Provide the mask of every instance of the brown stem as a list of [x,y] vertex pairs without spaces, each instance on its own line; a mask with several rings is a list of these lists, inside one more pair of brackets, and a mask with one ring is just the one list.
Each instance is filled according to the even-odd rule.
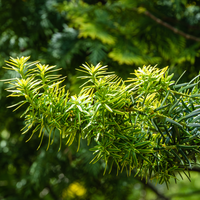
[[166,200],[170,200],[171,198],[170,197],[166,197],[165,195],[160,192],[159,191],[154,185],[147,181],[147,183],[143,178],[142,180],[138,178],[138,179],[143,185],[144,183],[144,187],[145,186],[152,190],[159,198],[159,199]]
[[47,187],[51,196],[54,200],[61,200],[61,198],[59,198],[55,192],[53,190],[50,184],[48,184]]
[[[189,34],[185,33],[182,31],[174,27],[158,18],[149,12],[150,11],[145,10],[145,11],[139,13],[142,13],[147,16],[149,17],[157,23],[169,29],[175,33],[180,35],[186,38],[187,39],[193,40],[199,42],[200,42],[200,38],[194,36]],[[140,10],[137,9],[132,9],[138,11]]]
[[200,167],[194,166],[196,167],[193,167],[192,169],[188,169],[191,171],[200,172]]

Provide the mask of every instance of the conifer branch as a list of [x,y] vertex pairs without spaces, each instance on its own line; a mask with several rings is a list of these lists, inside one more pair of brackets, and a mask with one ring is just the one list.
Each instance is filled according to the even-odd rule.
[[69,94],[61,84],[63,80],[60,76],[52,73],[60,69],[55,69],[55,66],[43,65],[37,62],[27,62],[30,57],[22,57],[17,59],[11,58],[7,63],[7,69],[17,71],[21,77],[3,81],[9,82],[12,87],[7,88],[7,91],[12,93],[8,96],[17,97],[24,96],[25,99],[9,107],[17,106],[16,110],[27,102],[29,106],[21,116],[25,116],[25,126],[22,134],[33,130],[28,142],[34,134],[38,134],[40,141],[39,148],[42,143],[44,134],[49,134],[47,150],[53,144],[56,128],[60,133],[60,151],[63,138],[67,140],[66,145],[70,146],[78,138],[78,151],[81,139],[87,139],[89,145],[92,139],[97,143],[90,150],[96,154],[90,163],[96,163],[102,158],[106,165],[104,175],[109,165],[109,173],[111,172],[113,165],[117,165],[117,174],[125,169],[128,175],[131,175],[131,171],[135,169],[138,177],[145,177],[150,180],[156,179],[159,184],[166,183],[167,188],[172,177],[176,180],[176,172],[184,173],[197,165],[197,157],[200,151],[200,134],[199,130],[200,124],[200,113],[199,74],[188,83],[177,84],[180,78],[176,82],[172,81],[173,74],[168,75],[168,68],[159,69],[151,66],[145,66],[134,71],[134,77],[127,80],[128,84],[112,72],[107,72],[107,66],[83,64],[78,70],[85,74],[79,78],[86,79],[82,89],[79,94],[71,96]]

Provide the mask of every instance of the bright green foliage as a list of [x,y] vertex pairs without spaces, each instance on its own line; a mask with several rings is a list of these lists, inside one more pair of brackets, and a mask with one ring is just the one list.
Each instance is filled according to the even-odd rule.
[[8,96],[23,96],[25,99],[14,105],[19,107],[28,102],[27,110],[20,116],[25,116],[25,121],[24,134],[28,131],[32,131],[30,138],[37,133],[41,141],[38,148],[42,145],[44,134],[48,133],[49,139],[47,149],[53,143],[55,135],[55,129],[59,130],[60,136],[60,145],[62,140],[66,140],[66,145],[71,145],[74,140],[78,140],[78,150],[80,143],[80,139],[87,139],[88,145],[94,140],[97,144],[90,149],[95,155],[91,162],[95,163],[102,158],[106,164],[104,174],[106,171],[111,172],[113,166],[117,166],[117,173],[125,168],[129,176],[132,170],[136,171],[136,174],[147,179],[156,179],[161,183],[165,182],[168,186],[170,176],[176,179],[177,173],[185,172],[197,163],[197,157],[199,153],[199,146],[200,142],[199,133],[200,108],[199,103],[200,99],[199,90],[199,75],[187,83],[178,84],[179,79],[175,82],[171,80],[173,75],[168,75],[167,67],[161,70],[155,67],[147,66],[135,70],[134,77],[124,82],[122,79],[111,72],[107,72],[107,67],[99,64],[95,66],[91,65],[84,65],[77,69],[85,74],[79,78],[86,79],[86,81],[78,95],[70,96],[68,91],[65,91],[65,86],[60,86],[63,79],[58,75],[56,75],[50,73],[58,70],[54,66],[42,65],[38,62],[28,62],[29,57],[22,57],[17,59],[11,58],[7,63],[8,69],[19,72],[20,77],[12,79],[8,81],[13,87],[6,89],[13,94]]

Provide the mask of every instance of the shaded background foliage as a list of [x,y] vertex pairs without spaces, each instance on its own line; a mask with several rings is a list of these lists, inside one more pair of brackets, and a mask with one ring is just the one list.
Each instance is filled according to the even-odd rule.
[[[11,57],[31,55],[32,60],[39,60],[62,68],[62,74],[68,76],[65,84],[72,94],[78,91],[78,84],[76,80],[77,73],[74,69],[85,62],[96,64],[100,62],[109,65],[109,69],[114,71],[121,76],[127,78],[129,72],[143,65],[153,65],[158,64],[159,67],[170,66],[171,71],[175,72],[176,78],[186,69],[188,73],[183,79],[189,79],[199,72],[200,60],[200,1],[180,0],[168,0],[140,1],[124,0],[94,1],[88,0],[83,1],[77,0],[73,1],[53,0],[0,0],[0,79],[10,78],[13,74],[6,72],[2,67],[5,61]],[[127,178],[125,173],[116,176],[115,170],[109,175],[103,176],[104,163],[100,161],[93,165],[89,164],[92,155],[84,140],[82,141],[80,151],[76,153],[76,145],[69,148],[63,145],[61,152],[57,152],[59,141],[55,142],[47,152],[45,144],[36,152],[39,141],[35,136],[31,142],[25,143],[29,135],[21,135],[20,130],[23,126],[23,119],[19,118],[20,112],[14,113],[5,107],[14,103],[14,99],[6,98],[4,86],[0,81],[0,160],[0,199],[70,199],[157,199],[176,199],[177,195],[171,196],[170,191],[166,192],[165,188],[158,185],[156,189],[152,184],[135,179],[133,175]],[[192,192],[200,187],[195,181],[188,186],[182,186],[186,181],[172,188],[187,187],[187,192]],[[178,191],[171,189],[171,194]],[[166,23],[173,28],[166,27]],[[199,178],[194,173],[194,177]]]

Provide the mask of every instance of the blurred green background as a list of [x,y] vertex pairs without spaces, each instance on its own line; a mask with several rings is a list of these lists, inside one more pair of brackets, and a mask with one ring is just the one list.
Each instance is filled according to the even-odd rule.
[[[62,76],[67,76],[65,83],[71,94],[78,93],[80,81],[76,79],[78,72],[74,69],[86,62],[96,64],[100,62],[104,65],[108,65],[110,70],[126,79],[133,70],[144,65],[157,65],[161,68],[169,65],[170,72],[175,74],[174,78],[179,77],[182,72],[188,70],[182,80],[188,80],[199,73],[200,67],[200,0],[154,0],[150,1],[136,0],[83,0],[70,0],[66,1],[60,0],[0,0],[0,79],[10,78],[16,75],[2,68],[10,57],[31,56],[31,61],[38,60],[45,64],[56,65],[61,69]],[[150,181],[146,182],[133,176],[127,177],[126,173],[122,173],[117,176],[114,169],[111,174],[103,176],[104,162],[100,161],[93,165],[89,163],[93,156],[85,140],[81,141],[81,149],[76,153],[76,142],[70,147],[65,146],[65,141],[63,141],[62,151],[58,152],[59,144],[59,139],[46,151],[47,138],[39,150],[36,150],[40,141],[35,135],[29,143],[24,142],[29,138],[30,132],[22,136],[20,131],[23,126],[23,119],[19,117],[24,109],[14,112],[6,107],[18,101],[18,99],[6,98],[5,85],[0,81],[0,200],[34,200],[38,199],[51,200],[79,199],[94,200],[154,200],[158,199],[169,200],[187,199],[194,200],[199,199],[200,193],[200,172],[198,168],[191,173],[191,182],[185,177],[176,184],[172,182],[168,191],[165,185],[159,185]]]

